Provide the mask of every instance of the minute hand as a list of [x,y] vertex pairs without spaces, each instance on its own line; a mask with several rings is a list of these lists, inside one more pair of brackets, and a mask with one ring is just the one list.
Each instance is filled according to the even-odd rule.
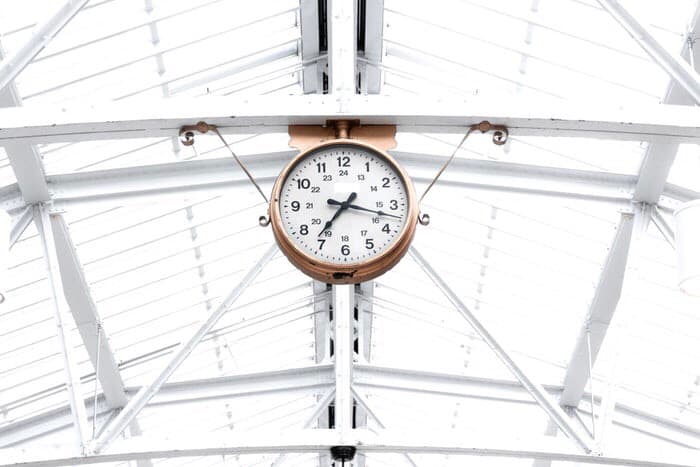
[[[359,210],[395,218],[400,219],[400,216],[390,214],[380,210],[372,210],[358,205],[352,204],[348,204],[347,207],[351,209]],[[328,199],[328,204],[337,205],[343,204],[332,199]]]

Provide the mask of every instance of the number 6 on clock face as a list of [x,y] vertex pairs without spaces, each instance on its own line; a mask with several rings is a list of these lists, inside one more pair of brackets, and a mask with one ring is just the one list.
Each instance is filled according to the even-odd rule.
[[418,212],[412,183],[400,166],[387,154],[367,144],[352,140],[334,140],[316,146],[301,153],[280,174],[274,188],[270,209],[273,232],[281,249],[295,266],[316,279],[334,283],[355,283],[372,279],[385,272],[396,264],[406,252],[414,235]]

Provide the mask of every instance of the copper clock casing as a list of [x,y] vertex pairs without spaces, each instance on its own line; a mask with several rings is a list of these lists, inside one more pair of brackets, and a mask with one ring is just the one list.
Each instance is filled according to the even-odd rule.
[[[293,265],[309,276],[317,280],[334,284],[353,284],[371,280],[385,273],[397,264],[407,251],[414,237],[418,216],[418,207],[414,188],[411,180],[399,164],[387,153],[369,144],[357,140],[340,138],[326,141],[308,148],[295,157],[280,173],[273,188],[270,204],[271,227],[276,241],[280,249]],[[320,149],[337,145],[355,146],[375,153],[386,160],[394,169],[405,186],[408,200],[408,208],[404,225],[396,240],[384,251],[373,258],[349,265],[336,264],[322,261],[311,256],[297,247],[289,237],[283,226],[279,203],[282,188],[292,169],[309,154]]]

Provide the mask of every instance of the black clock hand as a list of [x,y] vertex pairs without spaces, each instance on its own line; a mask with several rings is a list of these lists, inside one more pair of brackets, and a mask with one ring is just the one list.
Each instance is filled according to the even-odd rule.
[[[395,218],[400,219],[400,216],[390,214],[380,210],[373,210],[366,208],[353,204],[347,204],[347,208],[364,211]],[[341,205],[344,203],[331,199],[327,199],[327,203],[331,205]]]
[[357,197],[357,193],[352,192],[346,201],[340,203],[339,202],[340,206],[330,220],[326,222],[323,228],[319,233],[318,236],[321,236],[325,231],[331,227],[333,222],[338,218],[341,213],[349,207],[349,203],[353,201]]

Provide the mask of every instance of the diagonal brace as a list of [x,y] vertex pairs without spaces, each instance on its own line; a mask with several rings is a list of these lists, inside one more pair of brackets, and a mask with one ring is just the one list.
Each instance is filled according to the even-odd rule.
[[532,380],[520,367],[508,353],[487,330],[430,265],[420,253],[412,246],[408,251],[416,262],[477,333],[493,351],[496,355],[518,380],[563,432],[586,454],[594,452],[589,438],[571,424],[569,418],[563,410],[552,398],[541,385]]

